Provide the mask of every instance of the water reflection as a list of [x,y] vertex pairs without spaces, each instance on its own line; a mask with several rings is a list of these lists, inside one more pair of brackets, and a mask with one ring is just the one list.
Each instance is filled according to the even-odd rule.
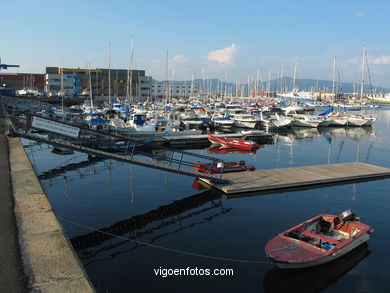
[[[146,213],[133,216],[115,223],[108,227],[104,227],[93,232],[78,236],[70,239],[73,246],[86,266],[94,262],[111,259],[118,255],[148,245],[143,243],[153,243],[163,237],[176,233],[185,229],[190,229],[196,226],[210,221],[220,215],[230,212],[232,208],[224,208],[219,194],[213,191],[208,190],[201,193],[178,200],[167,205],[161,206]],[[134,244],[130,247],[118,252],[118,247],[130,243]],[[96,257],[100,254],[105,255],[109,252],[109,256]],[[143,236],[148,236],[149,240],[143,240]],[[141,245],[137,241],[143,242]],[[107,241],[107,245],[102,245]],[[126,237],[117,237],[124,235]]]
[[349,137],[353,139],[359,138],[362,137],[375,137],[375,130],[371,127],[359,127],[341,128],[343,127],[337,128],[327,127],[318,128],[321,135],[342,136]]
[[375,137],[375,130],[371,127],[352,127],[348,128],[344,127],[327,127],[311,128],[294,127],[281,131],[275,132],[271,132],[276,136],[277,140],[280,140],[286,142],[292,142],[296,139],[307,139],[314,138],[320,136],[329,136],[334,137],[338,136],[343,137],[348,137],[353,139],[357,139],[363,137]]
[[289,292],[318,292],[323,290],[333,283],[334,283],[347,273],[369,255],[371,252],[368,248],[367,242],[360,246],[341,258],[328,264],[322,265],[314,268],[291,270],[283,270],[276,267],[270,270],[264,278],[263,283],[264,291],[268,293]]
[[235,148],[230,148],[220,147],[216,146],[218,147],[211,147],[207,149],[207,152],[210,154],[255,154],[257,150],[242,150]]
[[75,163],[71,163],[45,171],[37,175],[40,180],[45,180],[52,179],[66,173],[67,172],[76,170],[94,165],[101,161],[106,160],[102,157],[87,156],[87,160]]

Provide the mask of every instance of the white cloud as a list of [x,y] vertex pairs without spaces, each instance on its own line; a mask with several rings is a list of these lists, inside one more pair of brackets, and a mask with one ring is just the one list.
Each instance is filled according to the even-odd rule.
[[229,65],[233,63],[234,55],[234,53],[238,50],[238,46],[234,44],[231,45],[223,49],[218,50],[209,52],[207,57],[209,61],[214,61],[218,63],[225,64]]
[[390,56],[382,55],[383,56],[374,57],[372,63],[373,61],[373,64],[381,65],[386,64],[390,64]]
[[178,55],[174,57],[170,60],[170,63],[175,64],[179,64],[188,63],[189,61],[189,59],[183,55]]

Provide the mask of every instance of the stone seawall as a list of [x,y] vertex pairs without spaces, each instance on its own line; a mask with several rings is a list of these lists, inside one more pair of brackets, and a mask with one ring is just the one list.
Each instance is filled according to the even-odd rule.
[[20,252],[23,263],[24,271],[28,278],[28,287],[33,292],[95,292],[95,291],[85,272],[49,202],[46,195],[41,186],[26,154],[20,138],[8,138],[9,152],[9,161],[15,212],[19,240]]

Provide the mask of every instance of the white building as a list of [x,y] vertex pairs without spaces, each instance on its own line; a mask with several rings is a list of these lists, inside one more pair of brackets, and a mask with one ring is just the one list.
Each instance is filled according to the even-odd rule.
[[[64,95],[67,96],[73,96],[74,90],[74,75],[72,74],[63,74],[63,77],[61,77],[61,74],[45,74],[45,91],[49,93],[56,94],[58,94],[61,90],[61,83],[64,83],[63,84]],[[62,78],[62,82],[61,81]]]
[[154,98],[165,98],[163,97],[172,98],[186,98],[196,96],[198,93],[198,86],[184,83],[179,83],[175,84],[174,82],[158,81],[153,81],[151,84],[151,96]]

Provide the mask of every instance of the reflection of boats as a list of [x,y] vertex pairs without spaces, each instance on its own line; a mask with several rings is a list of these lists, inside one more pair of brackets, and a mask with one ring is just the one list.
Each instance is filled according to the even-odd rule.
[[367,243],[365,243],[342,257],[335,261],[321,266],[308,269],[294,270],[285,270],[275,267],[267,273],[263,281],[264,291],[268,293],[295,292],[305,293],[318,292],[324,289],[335,282],[354,267],[366,257],[370,254]]
[[268,242],[265,248],[267,257],[273,261],[281,268],[305,268],[315,266],[333,261],[369,240],[369,234],[373,231],[372,227],[361,222],[350,209],[342,213],[338,216],[326,214],[321,214],[290,229],[279,234]]
[[209,163],[195,162],[193,168],[199,172],[211,174],[230,173],[230,172],[251,171],[255,170],[255,167],[253,165],[249,165],[245,164],[245,161],[234,161],[232,162],[218,162],[217,164]]
[[353,127],[349,128],[341,127],[324,127],[318,129],[320,133],[320,134],[324,135],[341,136],[345,136],[355,138],[367,136],[375,136],[375,132],[373,128],[369,127]]
[[222,148],[218,146],[209,148],[206,150],[211,153],[220,154],[225,154],[242,153],[256,153],[256,150],[243,150],[235,148]]
[[308,128],[296,127],[292,126],[291,128],[293,135],[294,133],[295,138],[311,138],[319,135],[319,133],[318,128]]
[[270,132],[276,134],[277,140],[279,140],[290,143],[296,139],[302,139],[313,138],[320,135],[319,130],[321,128],[311,128],[295,127],[291,127],[291,128],[276,132]]
[[76,163],[72,163],[56,168],[46,171],[45,171],[38,175],[39,180],[45,180],[52,179],[56,177],[64,174],[69,171],[77,170],[83,168],[94,165],[95,164],[104,160],[104,158],[102,157],[92,156],[88,156],[87,160]]
[[59,155],[69,155],[74,154],[73,150],[72,150],[65,148],[58,147],[54,147],[52,151],[52,153]]
[[221,137],[213,136],[209,135],[208,138],[211,143],[215,145],[220,145],[223,147],[240,149],[247,150],[255,150],[259,148],[260,146],[256,143],[255,142],[242,139],[230,139]]

